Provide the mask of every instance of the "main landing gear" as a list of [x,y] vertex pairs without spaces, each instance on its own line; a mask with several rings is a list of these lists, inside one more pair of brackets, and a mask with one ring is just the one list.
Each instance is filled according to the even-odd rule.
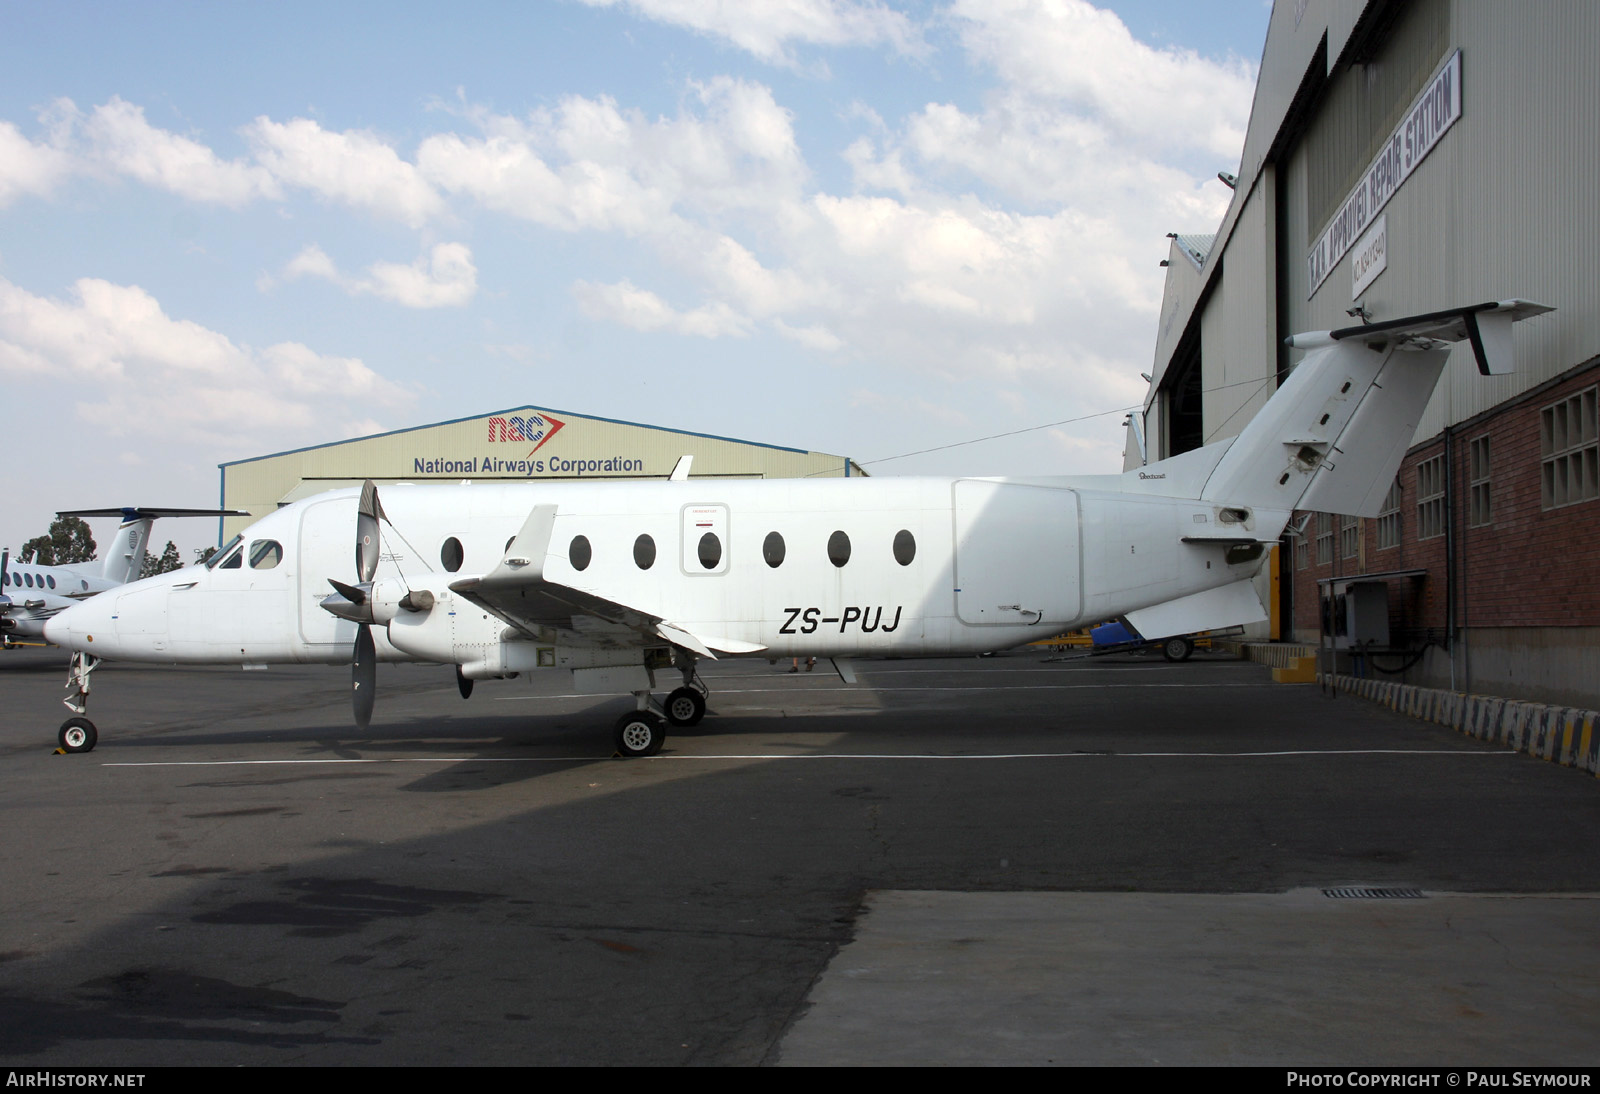
[[674,663],[682,672],[683,684],[669,693],[664,703],[657,706],[648,691],[634,692],[637,708],[618,719],[614,731],[616,753],[624,759],[657,755],[665,744],[667,726],[688,727],[698,724],[706,715],[709,690],[697,673],[693,655],[680,650],[675,652]]
[[74,693],[63,699],[63,703],[77,715],[63,722],[58,733],[59,751],[69,754],[92,751],[97,742],[97,730],[93,722],[85,717],[90,686],[90,675],[99,662],[99,658],[81,652],[72,654],[69,664],[69,673],[66,687]]

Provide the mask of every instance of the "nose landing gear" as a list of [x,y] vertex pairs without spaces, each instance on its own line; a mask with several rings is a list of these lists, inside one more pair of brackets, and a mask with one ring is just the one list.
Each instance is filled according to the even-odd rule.
[[63,721],[58,734],[59,752],[68,754],[92,751],[97,743],[97,730],[93,722],[85,717],[90,689],[90,675],[99,662],[99,658],[80,652],[72,654],[66,687],[73,692],[62,701],[76,716]]

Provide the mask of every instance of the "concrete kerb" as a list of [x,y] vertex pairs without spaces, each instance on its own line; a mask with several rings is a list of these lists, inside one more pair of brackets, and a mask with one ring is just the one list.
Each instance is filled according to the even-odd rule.
[[1339,690],[1384,705],[1401,713],[1445,725],[1470,736],[1600,776],[1600,736],[1594,732],[1600,711],[1508,699],[1503,697],[1472,694],[1338,674],[1331,679]]

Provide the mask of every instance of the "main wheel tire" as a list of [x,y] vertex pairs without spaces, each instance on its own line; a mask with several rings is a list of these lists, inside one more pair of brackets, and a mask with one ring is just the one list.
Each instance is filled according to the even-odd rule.
[[683,686],[670,693],[664,704],[667,721],[673,726],[686,727],[698,724],[706,714],[706,699],[700,692],[689,686]]
[[1162,652],[1165,659],[1170,662],[1179,662],[1186,661],[1192,653],[1194,648],[1192,640],[1186,637],[1175,636],[1165,639],[1162,643]]
[[616,753],[624,758],[653,756],[661,751],[666,737],[665,727],[661,717],[649,711],[633,711],[622,716],[616,723],[614,738]]
[[62,751],[68,753],[78,753],[92,751],[97,742],[97,729],[91,721],[82,717],[74,717],[68,719],[61,725],[58,736],[59,745]]

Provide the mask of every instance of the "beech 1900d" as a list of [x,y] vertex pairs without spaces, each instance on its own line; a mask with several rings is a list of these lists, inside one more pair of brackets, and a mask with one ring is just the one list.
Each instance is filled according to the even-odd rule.
[[[1484,374],[1510,371],[1513,322],[1551,309],[1512,299],[1292,338],[1289,345],[1310,351],[1238,436],[1118,475],[1014,478],[877,478],[689,481],[684,460],[667,482],[417,485],[338,490],[296,502],[252,524],[201,568],[154,576],[56,615],[45,627],[48,639],[75,651],[68,704],[81,716],[98,658],[193,664],[352,663],[355,721],[365,728],[372,713],[377,660],[453,663],[463,696],[475,681],[546,669],[568,670],[578,693],[633,693],[635,704],[614,726],[616,752],[633,757],[660,751],[668,724],[693,725],[705,714],[707,692],[695,669],[702,657],[830,657],[842,677],[852,682],[851,657],[972,654],[1012,647],[1091,622],[1121,617],[1151,640],[1266,618],[1252,579],[1295,508],[1376,516],[1455,342],[1467,339]],[[79,716],[62,726],[63,749],[93,748],[95,727]],[[652,698],[660,672],[682,679],[661,703]]]
[[79,601],[117,587],[138,576],[146,556],[151,527],[156,518],[169,517],[246,515],[233,510],[217,510],[125,507],[57,512],[58,517],[120,517],[120,524],[105,557],[100,562],[54,565],[14,562],[7,551],[0,559],[0,627],[7,641],[16,637],[43,639],[45,621]]

